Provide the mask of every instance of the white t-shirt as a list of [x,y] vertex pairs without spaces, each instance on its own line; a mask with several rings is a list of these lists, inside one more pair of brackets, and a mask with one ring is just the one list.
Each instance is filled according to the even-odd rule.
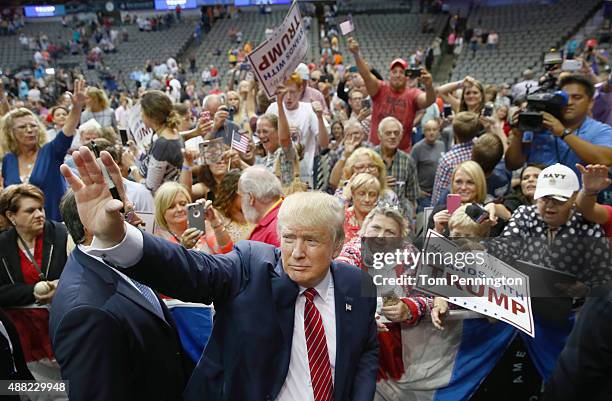
[[[314,158],[317,152],[318,121],[310,103],[300,102],[298,108],[294,110],[289,110],[285,109],[289,125],[297,127],[299,132],[299,139],[293,138],[294,145],[300,142],[304,147],[304,156],[300,163],[301,179],[311,185],[313,184],[313,176]],[[266,112],[278,116],[278,105],[275,101],[268,108]]]
[[153,197],[151,193],[145,185],[129,180],[124,178],[123,180],[126,192],[127,198],[133,203],[135,212],[141,212],[154,213],[154,201]]

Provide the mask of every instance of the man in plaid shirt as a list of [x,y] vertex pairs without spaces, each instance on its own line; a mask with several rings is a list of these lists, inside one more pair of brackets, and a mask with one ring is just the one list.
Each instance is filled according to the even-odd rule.
[[387,183],[390,189],[394,190],[399,199],[400,204],[404,211],[406,217],[412,218],[415,211],[416,200],[419,193],[418,178],[415,160],[407,153],[399,149],[400,142],[403,134],[403,125],[394,117],[389,116],[382,119],[378,127],[378,135],[381,141],[379,145],[373,149],[380,154],[387,168]]
[[431,205],[436,206],[440,201],[440,196],[449,186],[452,173],[456,166],[465,161],[471,160],[474,137],[480,132],[481,128],[478,115],[471,112],[461,112],[456,114],[453,120],[453,129],[455,141],[455,145],[446,153],[442,155],[437,168],[432,195]]

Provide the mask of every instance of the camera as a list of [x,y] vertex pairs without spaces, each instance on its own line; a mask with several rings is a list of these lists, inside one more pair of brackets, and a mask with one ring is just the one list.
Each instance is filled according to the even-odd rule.
[[421,76],[422,68],[418,67],[420,68],[410,68],[406,69],[404,75],[412,79],[415,79],[420,77]]
[[546,112],[552,115],[557,119],[562,120],[563,110],[568,102],[568,94],[563,91],[557,91],[553,93],[543,93],[527,95],[527,106],[526,111],[520,113],[518,117],[518,128],[522,131],[530,131],[537,132],[543,130],[543,116],[542,112]]
[[233,116],[237,111],[236,107],[234,106],[229,106],[228,105],[227,110],[230,116]]

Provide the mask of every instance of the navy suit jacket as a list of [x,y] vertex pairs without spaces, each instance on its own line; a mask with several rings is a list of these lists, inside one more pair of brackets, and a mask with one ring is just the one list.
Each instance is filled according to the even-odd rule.
[[[210,255],[185,249],[144,233],[144,255],[138,264],[125,270],[126,274],[164,293],[185,301],[211,303],[215,306],[215,320],[211,337],[185,392],[185,399],[195,401],[254,401],[273,400],[278,396],[288,372],[293,333],[295,305],[300,288],[283,272],[280,251],[270,245],[249,241],[240,241],[233,251],[224,255]],[[375,318],[376,298],[364,295],[365,290],[369,295],[376,294],[371,278],[359,269],[342,263],[332,262],[331,267],[334,283],[336,329],[336,351],[334,401],[371,401],[374,396],[378,363],[378,345]]]
[[194,366],[184,354],[170,312],[161,301],[164,319],[157,315],[153,307],[139,291],[102,263],[84,254],[77,248],[71,254],[60,278],[58,289],[53,299],[50,315],[50,334],[53,351],[61,368],[62,378],[69,381],[69,397],[71,401],[90,401],[179,400]]

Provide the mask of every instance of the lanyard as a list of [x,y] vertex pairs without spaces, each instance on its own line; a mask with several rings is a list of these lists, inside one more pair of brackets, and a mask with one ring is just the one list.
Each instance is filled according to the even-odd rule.
[[46,281],[46,277],[42,272],[39,266],[34,257],[30,251],[27,244],[26,243],[21,237],[18,233],[16,233],[19,240],[23,246],[24,249],[27,255],[31,261],[34,267],[38,273],[41,281]]

